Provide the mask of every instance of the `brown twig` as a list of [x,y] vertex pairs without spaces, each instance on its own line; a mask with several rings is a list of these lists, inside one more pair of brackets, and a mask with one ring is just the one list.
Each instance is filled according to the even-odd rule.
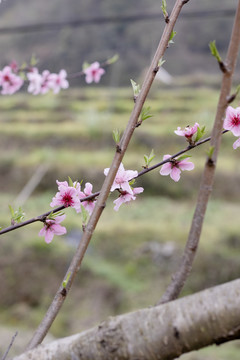
[[18,334],[18,332],[16,331],[12,338],[10,343],[5,353],[1,359],[1,360],[5,360],[6,359],[9,352],[11,348],[12,347],[16,337]]
[[231,91],[232,77],[236,64],[240,40],[240,0],[239,0],[234,22],[232,33],[225,63],[227,67],[228,71],[224,72],[222,76],[222,82],[215,120],[212,132],[211,141],[210,145],[212,146],[214,150],[211,159],[207,158],[200,186],[199,193],[188,239],[184,251],[183,257],[178,270],[173,276],[170,284],[158,304],[164,303],[176,299],[179,295],[191,270],[198,246],[207,205],[212,189],[213,184],[217,159],[220,145],[224,114],[228,103],[228,97]]
[[[184,4],[184,0],[176,0],[170,18],[169,23],[165,25],[164,31],[157,49],[142,86],[141,91],[137,99],[127,126],[119,144],[121,152],[116,152],[107,176],[104,181],[101,191],[92,214],[86,227],[85,231],[74,256],[65,277],[66,278],[69,273],[71,274],[65,288],[67,295],[81,264],[83,258],[96,226],[102,213],[112,185],[119,167],[134,131],[137,122],[146,98],[148,94],[156,74],[154,70],[158,65],[160,59],[163,55],[166,49],[173,29],[176,21]],[[59,311],[66,297],[62,295],[62,284],[56,294],[42,322],[36,331],[26,349],[31,349],[41,343],[47,333]]]

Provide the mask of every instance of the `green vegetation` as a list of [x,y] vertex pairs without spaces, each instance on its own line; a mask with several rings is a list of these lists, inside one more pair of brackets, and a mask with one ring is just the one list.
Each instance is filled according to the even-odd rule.
[[[192,160],[197,166],[193,172],[185,172],[177,185],[168,177],[162,177],[157,170],[137,180],[136,186],[145,186],[145,192],[128,206],[123,204],[118,213],[114,212],[111,196],[86,255],[80,273],[62,312],[52,328],[52,335],[64,336],[89,327],[111,315],[154,304],[161,295],[180,259],[193,213],[200,175],[205,159],[208,146],[191,151]],[[133,105],[131,89],[90,89],[82,90],[69,90],[57,96],[34,97],[24,94],[1,98],[1,155],[0,164],[1,192],[0,226],[8,226],[11,216],[8,205],[18,208],[14,201],[21,190],[42,163],[48,165],[46,172],[32,195],[23,206],[26,217],[30,218],[48,210],[50,201],[56,192],[56,179],[63,181],[69,176],[74,180],[92,181],[95,191],[99,190],[104,176],[102,170],[110,165],[115,149],[111,130],[118,128],[121,132],[126,124]],[[64,237],[56,237],[49,246],[37,235],[41,227],[39,223],[2,236],[0,244],[0,261],[1,265],[0,280],[0,320],[2,324],[20,327],[36,327],[63,277],[76,244],[82,236],[80,218],[72,209],[68,209],[65,224],[69,233]],[[239,246],[239,230],[235,218],[239,207],[237,203],[240,176],[237,170],[239,152],[232,149],[233,138],[231,134],[226,134],[223,139],[215,187],[208,209],[199,251],[192,274],[183,291],[184,295],[233,279],[239,275],[239,256],[236,250]],[[218,93],[213,89],[187,87],[177,88],[157,90],[150,96],[146,106],[150,106],[153,117],[149,118],[137,129],[124,162],[125,168],[140,170],[145,163],[143,154],[149,154],[154,148],[155,157],[152,164],[161,160],[164,154],[176,152],[187,145],[184,139],[176,136],[173,131],[179,126],[193,125],[197,121],[201,126],[205,125],[208,137],[213,121]],[[188,355],[188,359],[234,359],[238,347],[228,344],[220,355],[212,348]]]

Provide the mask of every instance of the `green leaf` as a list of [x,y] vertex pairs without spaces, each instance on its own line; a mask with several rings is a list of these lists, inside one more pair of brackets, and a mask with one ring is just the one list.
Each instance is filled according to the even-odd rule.
[[90,64],[86,62],[84,62],[82,66],[82,69],[83,71],[89,67],[90,67]]
[[26,62],[22,63],[22,64],[19,69],[20,71],[26,69],[28,66]]
[[201,128],[198,127],[195,140],[194,141],[196,142],[200,140],[203,136],[205,133],[205,126],[204,126]]
[[109,65],[113,64],[118,61],[119,57],[118,53],[117,55],[116,53],[114,56],[107,60],[107,64]]
[[39,61],[36,57],[35,54],[32,54],[30,61],[30,65],[34,67],[35,66],[36,66]]
[[164,17],[164,18],[168,17],[167,8],[166,0],[162,0],[162,4],[161,7]]
[[150,114],[151,107],[149,106],[147,107],[143,107],[142,111],[140,115],[140,119],[142,122],[149,118],[153,116],[154,115]]
[[207,149],[207,154],[209,158],[210,159],[211,159],[215,148],[214,146],[210,146],[208,150]]
[[9,207],[9,208],[12,218],[14,217],[14,210],[10,204]]
[[155,157],[155,155],[153,149],[152,150],[149,156],[145,155],[144,156],[144,160],[147,168],[149,166],[151,162]]
[[168,44],[174,43],[173,39],[177,33],[177,32],[173,30],[171,33]]
[[149,156],[145,155],[144,156],[145,165],[148,166],[148,157]]
[[133,90],[134,96],[138,96],[141,90],[140,87],[141,86],[134,81],[135,80],[130,79]]
[[72,181],[71,177],[68,176],[68,180],[69,184],[70,187],[74,187],[73,181]]
[[216,41],[214,41],[216,40],[212,41],[209,43],[209,47],[212,55],[216,58],[218,62],[222,62],[221,56],[220,55],[217,49],[216,45]]
[[62,287],[65,288],[66,288],[68,282],[71,275],[71,273],[70,271],[67,275],[66,279],[62,282]]
[[158,67],[160,67],[164,64],[166,60],[163,60],[162,57],[161,57],[158,63]]
[[185,160],[187,158],[192,157],[189,155],[183,155],[179,157],[175,160],[180,161]]
[[115,143],[118,144],[120,140],[121,133],[120,133],[119,129],[115,129],[114,131],[113,129],[112,135]]
[[9,205],[9,209],[11,214],[11,219],[13,223],[18,223],[22,222],[25,216],[25,213],[24,213],[22,208],[20,206],[18,210],[14,211],[14,210],[11,205]]

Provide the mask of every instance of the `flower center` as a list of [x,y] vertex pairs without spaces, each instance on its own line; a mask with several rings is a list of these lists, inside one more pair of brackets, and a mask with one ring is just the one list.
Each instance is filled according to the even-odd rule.
[[9,82],[10,82],[10,77],[7,75],[4,76],[4,81]]
[[73,204],[73,200],[71,195],[67,193],[66,192],[62,198],[63,202],[64,202],[64,206],[66,207],[74,205]]
[[239,116],[235,116],[232,120],[232,125],[234,126],[238,126],[240,123],[240,117]]
[[92,71],[92,75],[94,78],[97,73],[98,72],[97,69],[93,69]]

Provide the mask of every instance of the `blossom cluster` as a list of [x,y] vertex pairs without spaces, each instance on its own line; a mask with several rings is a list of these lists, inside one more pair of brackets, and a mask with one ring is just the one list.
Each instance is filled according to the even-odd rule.
[[[4,67],[0,72],[0,86],[2,87],[1,94],[4,95],[11,95],[17,92],[23,85],[25,81],[28,81],[28,92],[34,95],[45,94],[51,90],[55,94],[59,93],[60,89],[66,89],[69,87],[69,83],[67,79],[68,76],[66,70],[63,69],[58,72],[60,73],[52,73],[48,70],[45,70],[40,73],[38,68],[30,66],[27,69],[19,67],[16,62],[13,62],[9,65]],[[89,84],[93,82],[98,83],[105,72],[105,70],[100,66],[99,62],[95,62],[85,67],[82,73],[85,75],[85,81]]]
[[[77,213],[82,213],[83,207],[90,216],[96,204],[95,196],[92,192],[93,187],[91,183],[87,182],[83,191],[81,189],[81,184],[76,181],[69,185],[67,181],[60,182],[57,179],[58,191],[52,199],[50,206],[53,207],[57,206],[71,207],[75,209]],[[138,171],[129,170],[125,170],[123,164],[121,163],[111,188],[111,192],[118,190],[119,192],[119,197],[114,202],[115,206],[113,210],[117,211],[122,204],[136,199],[136,195],[144,191],[143,187],[133,188],[128,182],[138,175]],[[65,215],[57,216],[50,214],[50,218],[47,218],[44,222],[44,227],[39,231],[39,236],[45,236],[45,241],[48,243],[52,241],[54,235],[66,234],[66,228],[59,224],[65,219]],[[104,170],[104,174],[107,175],[110,169],[108,168]],[[83,200],[88,197],[92,197],[89,199]]]
[[59,89],[65,89],[69,87],[69,84],[67,80],[67,75],[66,71],[62,69],[58,74],[54,73],[50,73],[48,70],[44,70],[40,75],[38,68],[34,67],[29,68],[28,70],[24,72],[18,68],[17,64],[14,62],[9,65],[4,67],[0,72],[0,86],[2,87],[1,94],[4,95],[11,95],[17,92],[23,85],[26,79],[29,81],[28,92],[34,94],[32,95],[44,94],[51,90],[56,94],[61,90]]
[[54,73],[50,73],[48,70],[44,70],[41,75],[36,67],[33,67],[26,75],[29,82],[28,88],[28,92],[34,94],[32,95],[45,94],[51,90],[52,90],[54,94],[58,94],[61,89],[66,89],[70,86],[67,80],[67,73],[63,68],[58,74]]
[[[115,207],[114,205],[114,210],[117,211],[122,204],[136,199],[136,195],[141,193],[145,190],[141,187],[133,188],[129,183],[129,182],[139,175],[137,171],[129,170],[125,170],[123,164],[121,163],[110,191],[112,192],[117,189],[119,192],[119,197],[114,201]],[[104,170],[104,174],[107,176],[109,171],[109,167]]]

